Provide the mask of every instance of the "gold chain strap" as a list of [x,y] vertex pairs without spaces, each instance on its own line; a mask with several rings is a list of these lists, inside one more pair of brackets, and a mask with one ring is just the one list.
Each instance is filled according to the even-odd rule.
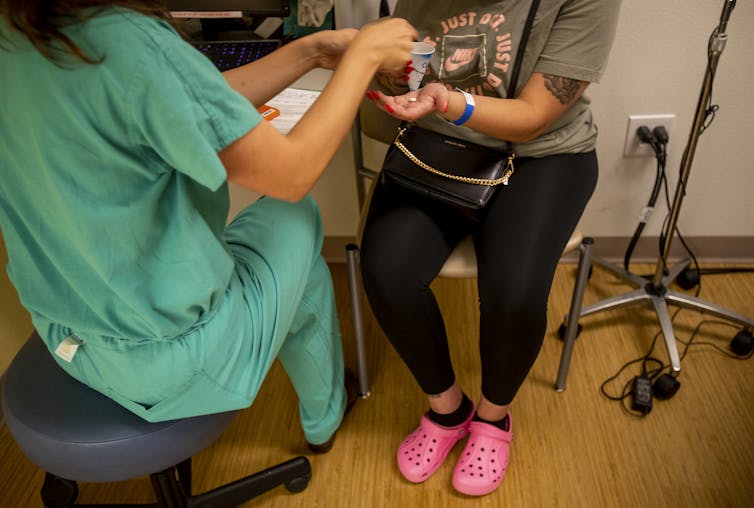
[[509,180],[515,169],[513,162],[516,154],[510,153],[507,158],[506,170],[502,176],[496,179],[486,179],[474,178],[446,173],[435,168],[423,162],[410,151],[400,140],[406,128],[401,128],[393,143],[404,155],[415,164],[428,172],[450,179],[467,183],[479,185],[496,186],[500,184],[508,185]]

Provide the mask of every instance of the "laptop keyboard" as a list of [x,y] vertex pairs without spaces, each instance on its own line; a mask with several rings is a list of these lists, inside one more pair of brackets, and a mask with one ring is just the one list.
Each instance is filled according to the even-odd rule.
[[261,39],[259,40],[227,41],[197,42],[193,44],[196,48],[211,60],[220,71],[224,71],[250,63],[270,53],[281,46],[281,41],[276,39]]

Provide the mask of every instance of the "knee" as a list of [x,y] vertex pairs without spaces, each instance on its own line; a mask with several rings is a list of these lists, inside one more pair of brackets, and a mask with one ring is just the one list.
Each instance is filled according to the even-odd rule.
[[281,234],[292,235],[303,237],[314,235],[314,239],[320,249],[323,239],[323,234],[321,217],[319,208],[316,202],[311,196],[307,195],[302,199],[296,202],[289,202],[273,200],[274,206],[278,208],[274,214],[281,218],[280,231]]
[[363,285],[368,294],[372,294],[375,292],[385,292],[380,283],[380,278],[390,278],[389,274],[385,273],[383,263],[380,262],[379,254],[368,248],[364,248],[363,242],[361,248],[359,255],[359,264]]
[[385,245],[381,245],[376,248],[368,248],[361,253],[361,274],[364,287],[370,299],[374,303],[374,299],[389,300],[399,305],[403,302],[407,304],[415,303],[415,300],[430,291],[429,286],[430,282],[425,279],[423,274],[399,254],[395,254],[398,249],[392,249]]
[[536,324],[546,318],[547,306],[547,291],[542,291],[533,284],[525,284],[519,285],[506,282],[502,283],[490,284],[480,279],[480,312],[486,315],[495,316],[502,321],[510,322],[514,326],[527,328]]
[[293,228],[300,228],[295,231],[302,233],[307,232],[313,234],[314,242],[314,250],[317,254],[321,251],[324,239],[322,223],[319,207],[314,199],[309,194],[301,200],[290,205],[296,210],[296,222]]
[[301,221],[305,227],[317,229],[321,229],[321,217],[319,208],[314,198],[308,195],[302,199],[294,203],[284,202],[279,202],[291,209],[295,218]]
[[395,249],[391,249],[391,241],[370,241],[370,238],[364,237],[362,240],[360,256],[360,266],[363,281],[366,289],[371,292],[388,292],[392,290],[393,282],[401,277],[398,274],[400,262],[395,259]]
[[307,250],[310,245],[315,253],[320,253],[323,242],[323,228],[319,208],[316,201],[309,195],[296,202],[288,202],[264,197],[250,207],[251,215],[257,221],[264,221],[264,228],[274,235],[281,235],[296,242],[295,248]]

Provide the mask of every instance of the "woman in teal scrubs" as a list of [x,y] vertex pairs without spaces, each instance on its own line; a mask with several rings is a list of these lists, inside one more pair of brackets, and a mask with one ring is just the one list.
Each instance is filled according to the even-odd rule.
[[[0,0],[0,225],[9,256],[8,274],[40,335],[59,364],[73,376],[151,422],[249,407],[275,358],[279,358],[299,396],[302,430],[312,447],[330,442],[342,419],[346,403],[342,349],[329,271],[321,256],[322,234],[318,208],[308,194],[347,133],[374,71],[397,72],[405,67],[416,31],[403,20],[385,21],[357,30],[325,31],[291,42],[269,56],[223,74],[176,33],[158,2],[52,1],[44,11],[34,2]],[[316,66],[335,72],[316,102],[287,136],[263,121],[256,108]],[[228,180],[265,195],[228,223]]]

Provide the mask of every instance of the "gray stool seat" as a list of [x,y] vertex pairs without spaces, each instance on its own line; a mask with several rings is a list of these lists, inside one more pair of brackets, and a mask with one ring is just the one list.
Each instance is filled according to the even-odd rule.
[[[181,486],[186,498],[190,497],[190,458],[215,441],[234,419],[236,412],[219,413],[158,423],[147,422],[100,393],[75,380],[58,366],[36,332],[19,351],[7,371],[2,391],[2,407],[8,429],[20,448],[31,461],[47,472],[46,485],[50,480],[50,475],[62,479],[75,481],[96,482],[115,482],[148,475],[155,475],[178,468],[167,480]],[[303,490],[310,475],[309,462],[301,456],[287,476],[270,479],[260,492],[260,485],[247,487],[246,491],[257,494],[284,482],[293,491]],[[159,502],[163,494],[157,493]]]

